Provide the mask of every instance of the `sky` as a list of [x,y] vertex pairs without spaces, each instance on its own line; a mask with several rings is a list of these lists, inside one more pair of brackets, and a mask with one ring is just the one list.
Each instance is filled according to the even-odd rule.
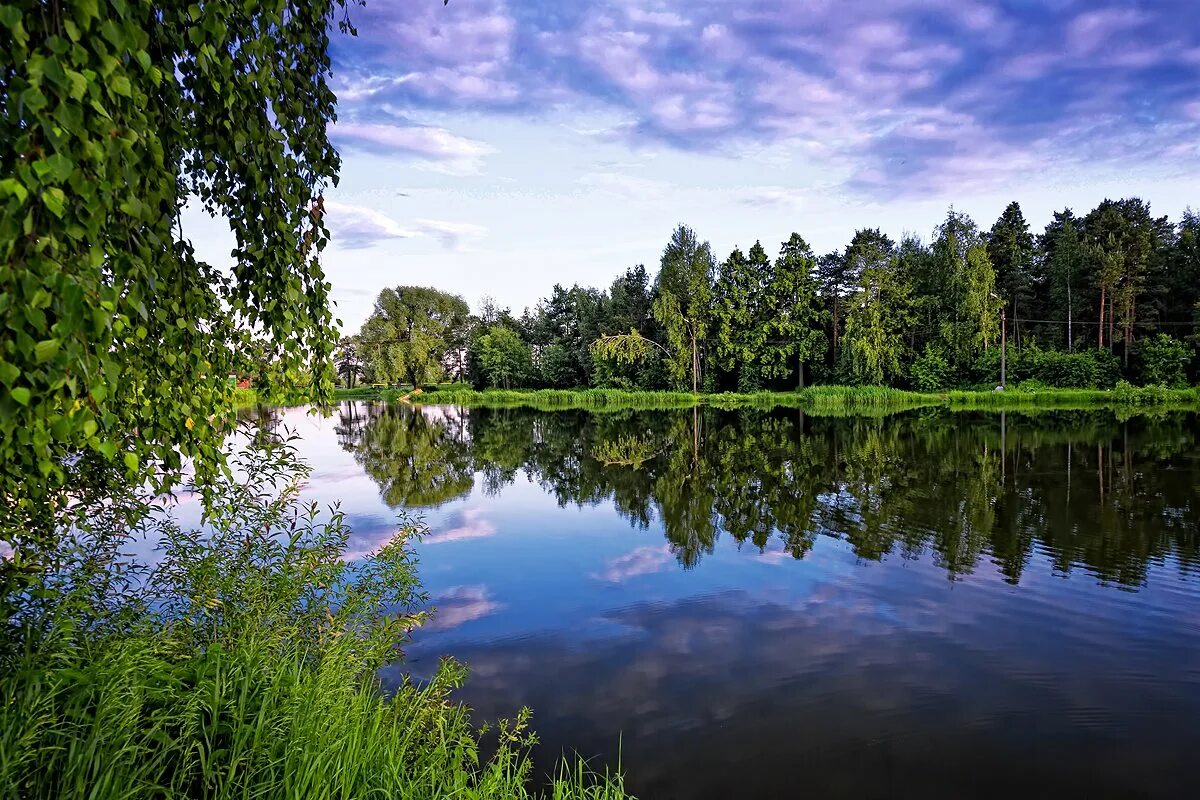
[[[653,272],[672,229],[683,221],[711,242],[718,257],[760,239],[771,253],[796,230],[820,253],[843,248],[858,227],[879,227],[895,238],[909,231],[927,238],[951,205],[988,228],[1009,201],[1018,200],[1036,233],[1063,206],[1084,213],[1106,197],[1139,196],[1173,219],[1200,202],[1200,18],[1193,0],[1100,3],[1093,0],[774,0],[511,0],[372,0],[350,11],[358,36],[335,36],[331,54],[339,117],[329,130],[343,160],[340,185],[325,196],[332,238],[323,262],[345,331],[356,331],[384,286],[429,285],[461,295],[476,309],[484,296],[518,312],[548,294],[553,283],[605,286],[624,269],[643,262]],[[202,257],[227,262],[230,242],[221,222],[190,213],[186,230]]]

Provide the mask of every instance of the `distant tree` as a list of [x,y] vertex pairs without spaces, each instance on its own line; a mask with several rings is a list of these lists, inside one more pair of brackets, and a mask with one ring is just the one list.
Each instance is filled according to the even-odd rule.
[[653,307],[654,317],[662,327],[669,345],[667,362],[668,372],[676,384],[683,384],[690,374],[692,391],[700,391],[702,355],[712,315],[712,302],[715,262],[708,242],[699,242],[694,231],[684,225],[678,225],[662,254],[656,285],[658,296]]
[[533,368],[530,347],[514,329],[504,325],[493,325],[478,341],[478,350],[481,366],[488,385],[506,389],[522,385],[532,376]]
[[760,316],[762,286],[771,263],[760,243],[756,242],[747,258],[740,249],[735,248],[721,265],[713,291],[713,323],[715,338],[715,365],[736,377],[738,391],[752,391],[761,387],[758,360],[761,346],[765,338],[764,321]]
[[[1165,255],[1165,269],[1161,279],[1163,301],[1163,318],[1177,326],[1177,330],[1187,331],[1177,323],[1190,321],[1194,323],[1200,320],[1200,214],[1187,208]],[[1200,326],[1194,325],[1190,329],[1193,339],[1200,331]]]
[[763,321],[764,334],[758,357],[761,364],[763,376],[768,379],[786,379],[790,373],[793,360],[796,364],[798,387],[805,386],[805,365],[823,356],[828,345],[822,327],[824,313],[819,296],[816,275],[817,262],[810,247],[798,233],[792,233],[788,241],[783,242],[773,270],[763,288],[763,298],[760,304],[760,316]]
[[911,289],[894,256],[888,259],[870,259],[861,271],[858,288],[848,301],[843,354],[847,373],[854,382],[862,384],[881,384],[900,378],[908,348],[908,335],[911,324]]
[[1019,313],[1028,313],[1028,308],[1033,296],[1033,272],[1035,257],[1034,239],[1018,203],[1014,201],[1008,204],[988,234],[986,249],[996,275],[995,280],[998,291],[1005,302],[1006,312],[1013,323],[1011,328],[1016,345],[1020,347]]
[[934,280],[941,290],[936,294],[940,321],[940,339],[948,354],[953,358],[956,368],[961,368],[970,363],[978,352],[985,349],[999,337],[999,315],[1003,302],[996,292],[995,273],[988,256],[985,243],[973,221],[967,216],[952,209],[936,231],[931,260]]
[[346,388],[353,388],[358,380],[363,374],[363,365],[359,352],[359,336],[345,336],[340,339],[334,354],[334,362],[336,371]]
[[1153,218],[1148,204],[1137,198],[1128,198],[1116,201],[1105,199],[1083,219],[1084,240],[1092,257],[1094,281],[1099,293],[1098,314],[1100,345],[1107,339],[1109,350],[1113,348],[1116,331],[1120,329],[1123,341],[1123,355],[1127,368],[1134,341],[1134,329],[1139,320],[1139,305],[1145,297],[1148,278],[1154,273],[1167,244],[1173,237],[1173,230],[1165,217]]
[[407,382],[418,388],[423,384],[436,379],[442,374],[442,361],[454,342],[462,338],[468,322],[469,308],[461,297],[426,287],[403,286],[393,289],[384,289],[376,300],[374,312],[363,325],[359,338],[362,357],[370,362],[376,379],[389,384]]
[[618,333],[634,329],[644,331],[651,319],[651,308],[653,300],[651,294],[648,274],[645,267],[639,264],[635,267],[628,269],[614,280],[609,289],[607,303],[602,316],[602,334]]
[[858,276],[840,252],[830,252],[817,259],[817,278],[822,299],[829,313],[832,356],[835,364],[840,354],[840,339],[845,313],[844,306],[846,297],[853,292],[857,284]]
[[1040,263],[1039,283],[1046,290],[1043,305],[1050,320],[1066,320],[1062,333],[1067,351],[1074,350],[1076,305],[1079,301],[1082,279],[1086,273],[1088,255],[1080,236],[1080,222],[1069,209],[1054,213],[1053,219],[1039,239],[1038,246]]

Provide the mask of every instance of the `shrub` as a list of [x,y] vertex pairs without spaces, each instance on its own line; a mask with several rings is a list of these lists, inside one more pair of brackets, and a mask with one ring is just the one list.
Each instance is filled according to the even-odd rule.
[[[3,597],[10,614],[0,656],[0,798],[118,797],[291,798],[307,797],[488,798],[529,797],[529,711],[496,726],[485,758],[466,709],[449,699],[466,674],[463,666],[446,659],[425,686],[406,680],[389,695],[379,689],[376,671],[401,656],[397,648],[426,616],[408,536],[403,533],[360,560],[348,550],[349,532],[340,513],[297,504],[294,492],[304,473],[286,446],[261,433],[247,455],[229,460],[246,478],[227,478],[205,489],[208,526],[202,531],[183,531],[149,496],[114,497],[91,510],[61,509],[59,546],[45,555],[34,590]],[[596,778],[580,766],[563,772],[553,786],[555,796],[623,796],[619,778]],[[162,559],[155,568],[138,568],[120,554],[132,537],[162,536]]]
[[1135,386],[1124,380],[1120,380],[1113,391],[1114,400],[1119,404],[1128,405],[1158,405],[1168,402],[1171,398],[1171,392],[1167,387],[1160,385],[1152,385],[1141,387]]
[[944,353],[941,349],[928,344],[924,351],[912,364],[910,370],[913,386],[916,390],[924,392],[940,392],[951,388],[953,377],[953,371]]
[[1139,380],[1146,385],[1160,385],[1177,388],[1187,386],[1187,369],[1195,354],[1194,348],[1186,342],[1174,338],[1166,334],[1160,333],[1155,336],[1144,339],[1137,343],[1134,353]]
[[1120,376],[1119,360],[1109,352],[1099,349],[1070,352],[1047,350],[1031,347],[1021,355],[1021,372],[1025,378],[1037,380],[1051,387],[1058,388],[1112,388]]

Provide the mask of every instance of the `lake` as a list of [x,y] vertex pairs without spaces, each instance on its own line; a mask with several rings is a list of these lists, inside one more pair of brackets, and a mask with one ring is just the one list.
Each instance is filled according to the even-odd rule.
[[315,468],[305,496],[340,503],[354,529],[353,551],[366,553],[396,530],[398,512],[422,516],[431,532],[418,546],[422,576],[439,612],[384,681],[429,674],[444,653],[467,661],[473,674],[461,695],[481,719],[496,719],[529,704],[539,733],[538,766],[548,769],[566,747],[624,769],[632,790],[644,798],[809,797],[1200,797],[1200,429],[1200,418],[1187,413],[1121,419],[1109,412],[966,414],[926,411],[871,418],[812,417],[798,411],[673,410],[602,413],[344,403],[325,419],[295,409],[273,412],[301,435],[300,450]]

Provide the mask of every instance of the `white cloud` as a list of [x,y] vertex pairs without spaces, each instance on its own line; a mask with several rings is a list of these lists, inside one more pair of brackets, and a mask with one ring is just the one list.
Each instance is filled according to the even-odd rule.
[[482,167],[483,158],[496,151],[490,145],[455,134],[443,128],[428,126],[349,122],[338,122],[332,128],[332,138],[346,145],[410,155],[424,162],[430,167],[453,174],[465,175],[478,173]]

